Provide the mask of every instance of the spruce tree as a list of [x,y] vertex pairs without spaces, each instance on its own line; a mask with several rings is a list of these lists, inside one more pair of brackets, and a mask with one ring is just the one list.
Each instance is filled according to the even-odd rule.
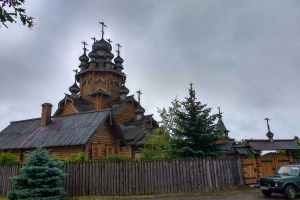
[[66,194],[62,185],[62,178],[67,175],[60,169],[63,165],[63,161],[56,161],[55,158],[48,156],[48,150],[40,147],[31,153],[32,154],[27,155],[27,161],[21,169],[21,174],[10,178],[13,182],[12,189],[8,194],[9,200],[29,199],[42,200],[55,200],[62,199],[62,196]]
[[218,114],[210,115],[211,109],[206,107],[206,104],[201,104],[201,102],[196,100],[196,93],[193,88],[193,84],[190,84],[189,93],[189,97],[184,101],[180,102],[182,108],[176,110],[174,119],[175,119],[176,126],[173,130],[173,136],[170,142],[171,150],[171,154],[175,157],[215,157],[220,156],[223,152],[222,148],[222,144],[216,144],[217,140],[221,138],[220,134],[215,129],[215,121],[218,115]]

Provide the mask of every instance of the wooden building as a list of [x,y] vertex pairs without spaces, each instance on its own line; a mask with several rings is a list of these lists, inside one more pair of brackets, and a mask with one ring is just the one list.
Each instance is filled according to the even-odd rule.
[[[123,72],[124,68],[123,64],[124,60],[120,57],[120,45],[117,43],[117,56],[113,58],[111,40],[103,40],[104,32],[102,28],[102,38],[98,41],[94,38],[92,49],[87,55],[86,43],[84,42],[84,51],[83,55],[79,57],[79,71],[76,70],[75,83],[69,88],[70,94],[65,94],[64,98],[58,103],[58,108],[51,118],[51,104],[43,104],[43,109],[41,118],[12,122],[7,128],[0,132],[0,150],[11,150],[23,160],[22,153],[27,151],[31,151],[37,145],[43,146],[49,149],[59,157],[66,158],[70,157],[72,153],[85,152],[89,159],[96,159],[108,154],[122,154],[132,158],[138,158],[139,154],[136,144],[144,137],[146,133],[158,127],[158,123],[153,119],[152,115],[144,115],[145,110],[140,104],[140,91],[138,101],[134,98],[134,94],[129,96],[129,90],[125,85],[126,77]],[[47,110],[47,115],[44,116],[44,110]],[[42,122],[46,118],[47,123]]]

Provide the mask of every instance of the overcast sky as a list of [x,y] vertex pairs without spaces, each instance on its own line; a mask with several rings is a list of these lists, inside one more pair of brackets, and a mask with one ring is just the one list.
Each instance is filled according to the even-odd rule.
[[0,62],[1,78],[0,131],[14,121],[40,117],[42,103],[48,102],[53,104],[53,114],[60,100],[64,98],[64,93],[69,93],[68,89],[74,82],[74,69],[78,68],[79,62],[78,58],[83,54],[83,41],[88,43],[87,49],[91,50],[92,38],[101,39],[101,27],[98,22],[103,21],[107,26],[104,37],[113,41],[113,49],[115,53],[117,43],[121,44],[121,55],[124,60],[124,71],[127,75],[126,86],[133,95],[138,90],[142,90],[141,103],[146,110],[146,114],[154,114],[154,118],[159,121],[157,108],[168,107],[176,96],[181,100],[188,96],[188,89],[190,82],[194,84],[197,99],[212,109],[212,114],[217,113],[220,106],[223,113],[223,120],[227,129],[230,130],[229,136],[236,139],[266,139],[267,128],[265,118],[271,118],[270,125],[275,139],[292,139],[295,135],[300,136],[300,103],[300,77],[300,1],[294,0],[229,0],[225,1],[191,0],[129,0],[125,1],[119,0],[92,0],[78,1],[71,0],[31,1],[27,0],[26,4],[27,14],[35,18],[35,25],[31,30],[20,23],[8,24],[9,28],[0,27]]

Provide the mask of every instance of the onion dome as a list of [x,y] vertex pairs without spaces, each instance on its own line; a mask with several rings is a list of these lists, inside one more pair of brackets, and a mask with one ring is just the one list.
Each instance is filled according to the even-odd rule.
[[114,59],[114,62],[117,64],[118,63],[122,64],[124,61],[119,55]]
[[124,61],[119,55],[114,59],[115,65],[114,64],[115,67],[114,68],[119,71],[123,70],[124,69],[122,64]]
[[77,93],[81,92],[80,91],[80,89],[77,85],[75,80],[75,82],[70,88],[69,86],[69,91],[70,91],[73,98],[76,98],[77,97]]
[[94,50],[92,51],[88,54],[91,59],[93,58],[97,58],[98,56],[98,55]]
[[109,53],[107,53],[103,56],[106,58],[113,59],[114,57],[114,53],[113,55],[110,51]]
[[126,85],[122,85],[119,91],[120,96],[121,95],[126,94],[126,96],[129,92],[129,89],[124,86]]
[[106,41],[102,38],[101,40],[95,42],[92,46],[93,51],[103,50],[109,52],[111,52],[112,48],[111,44],[110,43]]
[[134,111],[136,115],[137,113],[137,115],[140,114],[144,114],[145,110],[145,109],[140,106],[140,104],[138,104],[138,105]]
[[82,63],[79,65],[83,65],[88,66],[88,63],[89,59],[86,54],[85,51],[83,55],[79,57],[79,61]]
[[111,62],[114,57],[114,55],[110,52],[105,54],[104,53],[105,62],[107,63],[111,63]]

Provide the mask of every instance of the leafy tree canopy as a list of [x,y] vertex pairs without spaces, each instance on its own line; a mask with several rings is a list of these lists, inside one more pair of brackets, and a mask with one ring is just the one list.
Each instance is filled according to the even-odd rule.
[[20,7],[25,3],[25,0],[0,0],[0,18],[2,25],[8,28],[7,24],[5,23],[9,22],[12,23],[17,21],[14,19],[19,17],[23,25],[27,25],[30,29],[34,24],[33,22],[34,18],[32,17],[28,17],[24,8]]
[[169,158],[170,156],[170,142],[169,144],[170,137],[169,133],[163,128],[162,127],[157,129],[152,134],[148,133],[146,134],[147,140],[145,141],[139,142],[138,145],[140,146],[141,154],[141,159],[149,161],[154,160],[158,160],[164,158]]
[[61,168],[63,165],[63,161],[56,161],[55,158],[49,157],[48,152],[49,151],[45,149],[40,147],[31,153],[32,154],[27,155],[27,161],[21,169],[21,174],[10,178],[13,182],[12,189],[8,194],[8,200],[30,199],[55,200],[62,199],[62,196],[65,195],[64,189],[62,186],[62,178],[66,176],[66,174],[62,172]]

